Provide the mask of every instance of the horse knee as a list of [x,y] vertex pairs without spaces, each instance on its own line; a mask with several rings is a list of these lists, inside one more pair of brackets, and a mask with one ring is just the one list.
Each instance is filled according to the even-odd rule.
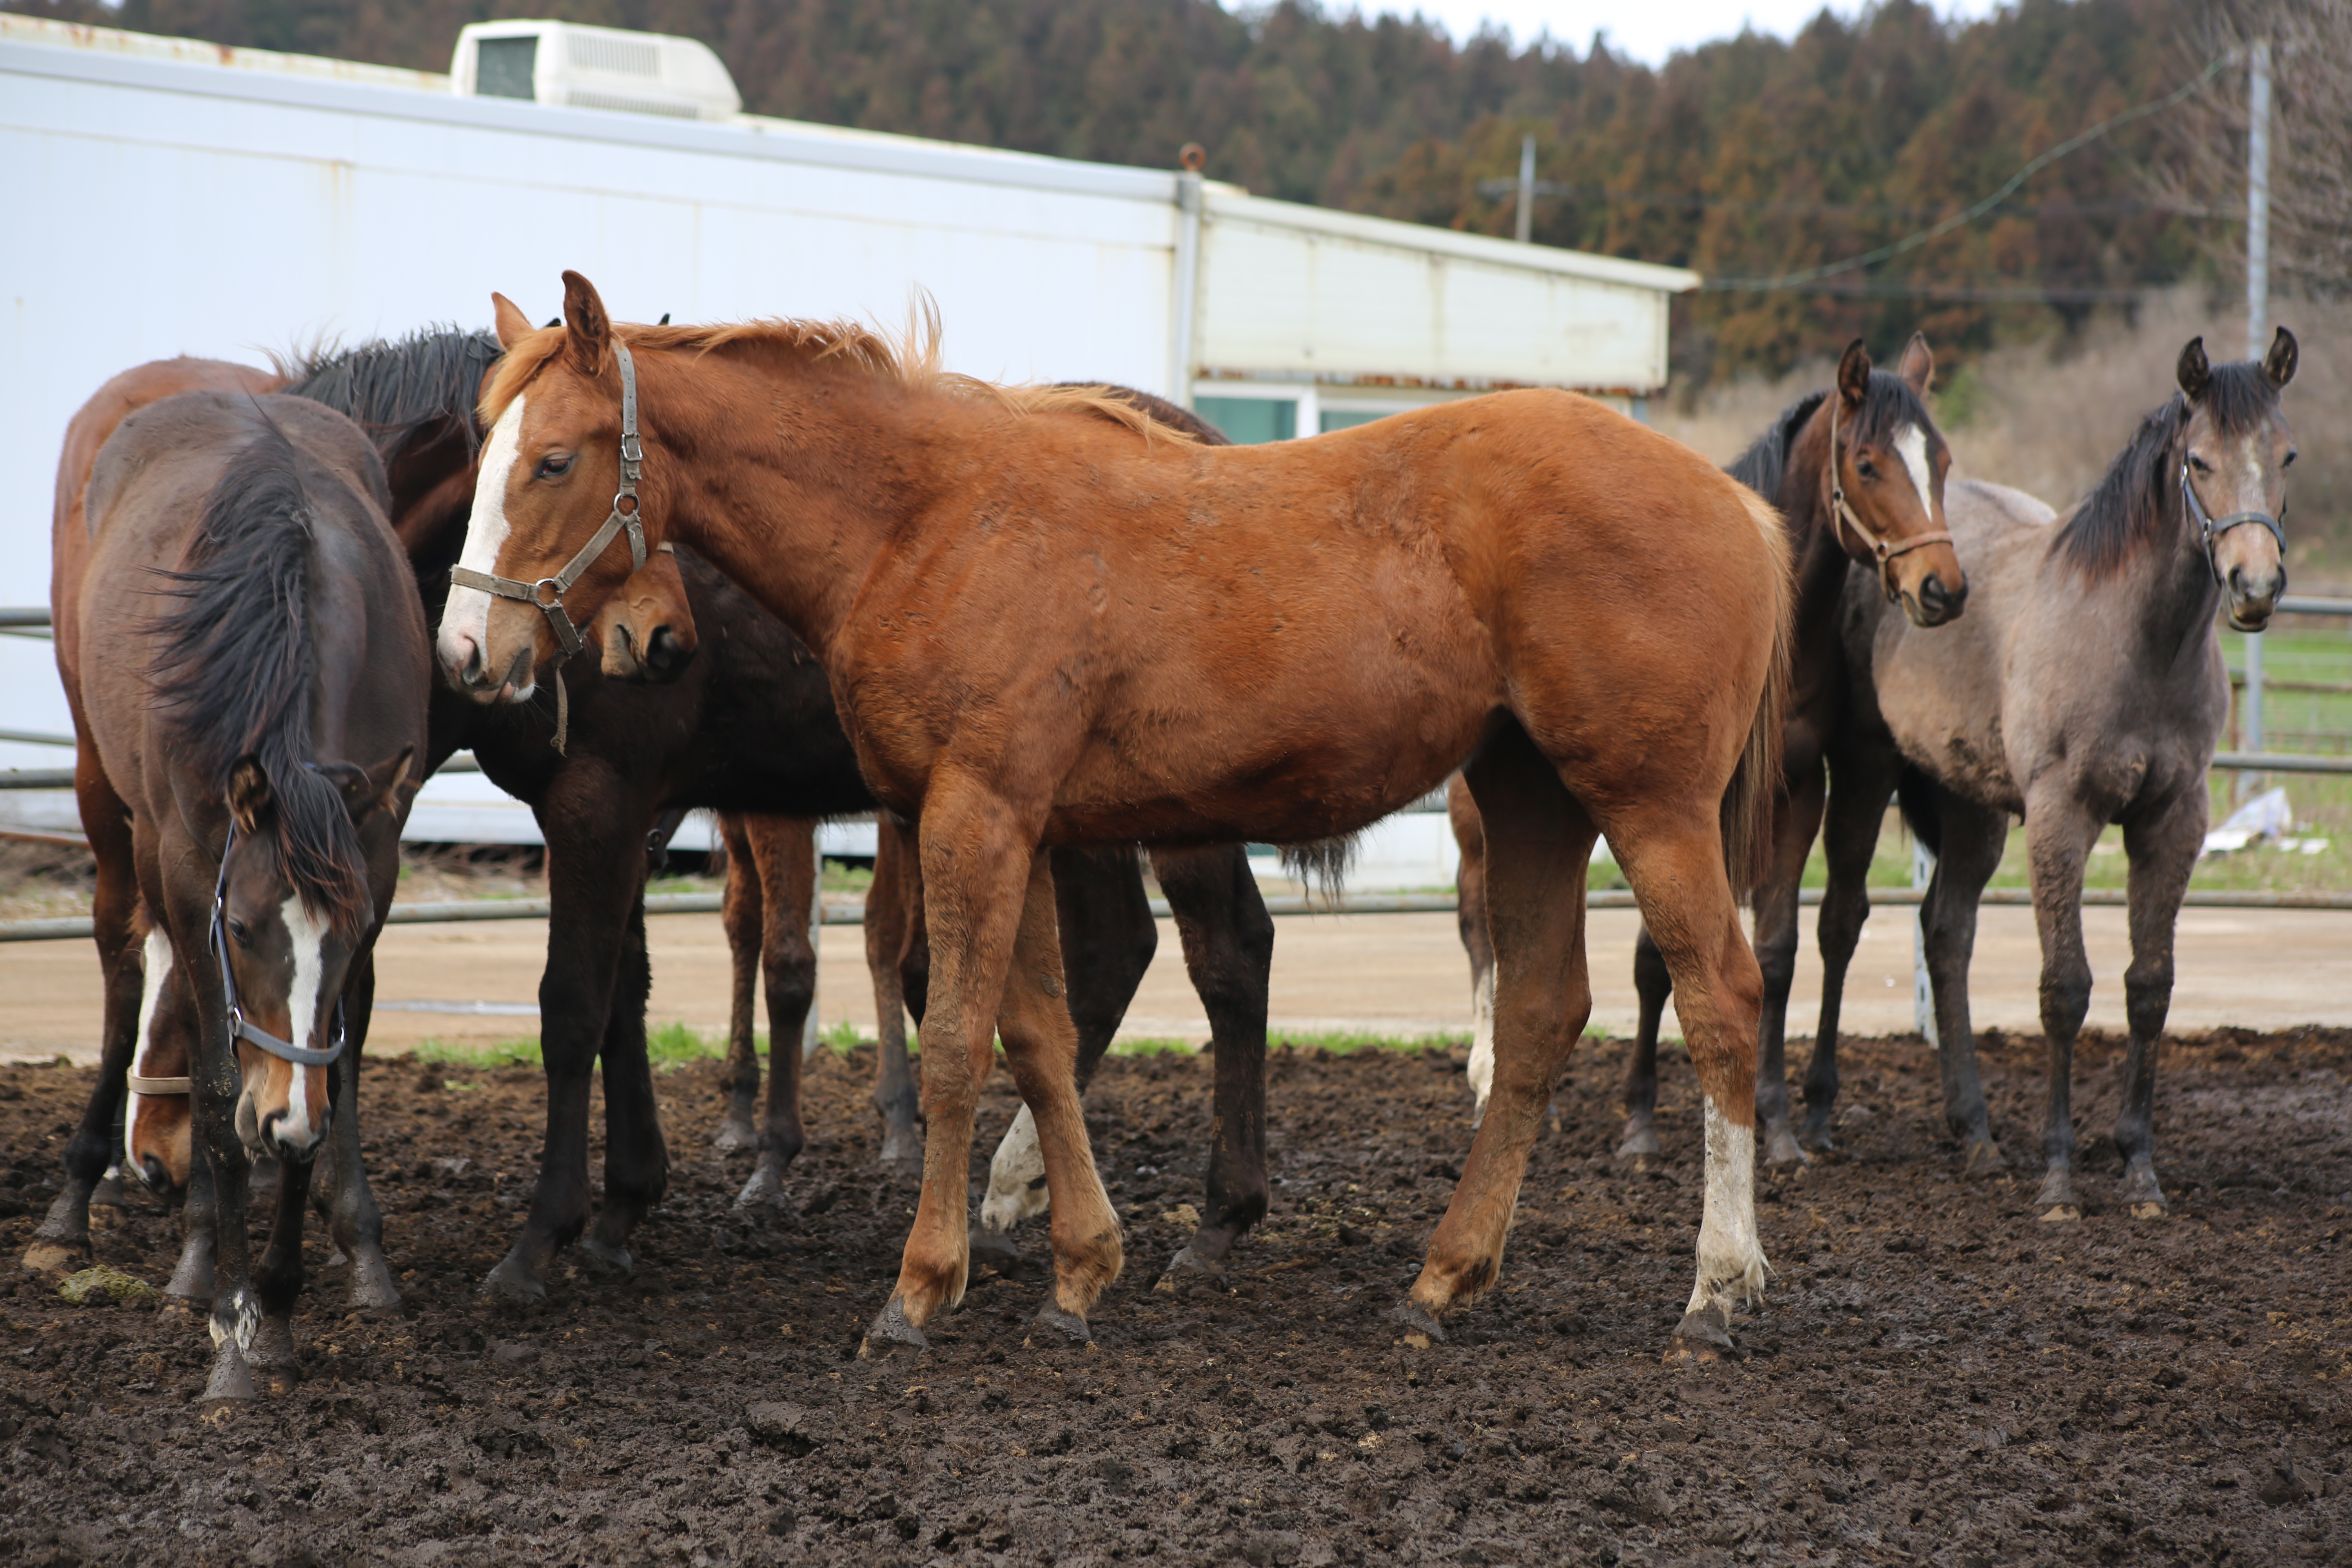
[[2040,994],[2041,1010],[2046,1034],[2054,1039],[2072,1040],[2079,1032],[2089,1009],[2092,978],[2086,964],[2072,963],[2047,968],[2041,980]]
[[2147,1040],[2161,1033],[2167,1019],[2174,976],[2172,963],[2168,959],[2146,964],[2134,963],[2126,974],[2126,1009],[2129,1026],[2134,1037]]
[[1792,989],[1797,965],[1797,936],[1792,928],[1784,934],[1778,934],[1758,947],[1756,955],[1766,995],[1785,1000]]

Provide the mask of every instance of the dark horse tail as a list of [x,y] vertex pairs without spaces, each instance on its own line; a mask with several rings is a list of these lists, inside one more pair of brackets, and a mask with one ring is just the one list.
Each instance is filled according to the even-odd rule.
[[1774,597],[1774,631],[1762,689],[1741,754],[1721,803],[1721,828],[1726,867],[1735,898],[1744,900],[1764,878],[1769,868],[1774,818],[1786,787],[1782,773],[1783,723],[1790,668],[1793,590],[1790,550],[1786,527],[1775,508],[1743,486],[1739,493],[1767,545],[1771,562],[1766,588]]
[[1918,768],[1906,765],[1899,775],[1896,795],[1903,819],[1917,841],[1933,856],[1940,856],[1940,819],[1934,785],[1928,775]]

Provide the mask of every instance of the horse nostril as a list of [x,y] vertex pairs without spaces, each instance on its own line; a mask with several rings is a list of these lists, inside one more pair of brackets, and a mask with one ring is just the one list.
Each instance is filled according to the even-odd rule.
[[655,628],[649,638],[646,663],[656,672],[667,675],[680,662],[677,641],[671,628],[665,625]]

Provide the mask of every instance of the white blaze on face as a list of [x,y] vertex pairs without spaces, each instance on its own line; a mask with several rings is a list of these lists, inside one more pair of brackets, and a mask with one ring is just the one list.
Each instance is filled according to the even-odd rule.
[[1760,1296],[1769,1269],[1760,1248],[1756,1223],[1754,1198],[1755,1133],[1752,1127],[1737,1125],[1721,1112],[1711,1095],[1704,1097],[1706,1159],[1704,1211],[1697,1251],[1697,1279],[1688,1310],[1694,1313],[1712,1306],[1727,1313],[1734,1305]]
[[1935,512],[1931,498],[1932,470],[1929,464],[1925,434],[1916,425],[1906,424],[1897,431],[1894,447],[1906,466],[1918,495],[1922,515],[1932,528]]
[[1020,1110],[992,1160],[988,1193],[982,1205],[980,1217],[983,1228],[1002,1234],[1022,1220],[1047,1211],[1050,1202],[1041,1149],[1032,1112],[1025,1104]]
[[[132,1075],[143,1078],[159,1076],[154,1071],[155,1029],[161,997],[171,969],[173,952],[167,934],[160,929],[151,930],[144,942],[144,972]],[[134,1155],[140,1115],[151,1097],[134,1092],[128,1097],[125,1122],[125,1163],[144,1180],[145,1173]]]
[[[327,1044],[314,1036],[323,979],[323,946],[327,924],[312,915],[298,894],[288,899],[281,908],[281,918],[290,937],[294,958],[294,974],[289,995],[289,1037],[303,1048],[324,1049]],[[277,1134],[288,1146],[298,1149],[308,1147],[318,1137],[324,1107],[311,1108],[309,1090],[309,1068],[291,1064],[288,1110]]]
[[[504,505],[509,477],[520,455],[520,439],[526,399],[519,395],[501,414],[483,451],[478,473],[477,488],[460,563],[472,570],[494,575],[509,531]],[[459,638],[468,639],[487,661],[487,622],[492,596],[478,588],[453,586],[446,603],[436,648],[445,667],[454,669],[464,661],[465,652]]]

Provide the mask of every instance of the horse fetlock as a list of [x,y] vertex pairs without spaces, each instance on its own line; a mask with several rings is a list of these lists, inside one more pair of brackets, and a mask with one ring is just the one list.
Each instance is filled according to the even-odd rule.
[[247,1287],[237,1287],[227,1297],[215,1300],[208,1322],[211,1340],[216,1347],[233,1342],[240,1352],[251,1348],[262,1317],[258,1300]]

